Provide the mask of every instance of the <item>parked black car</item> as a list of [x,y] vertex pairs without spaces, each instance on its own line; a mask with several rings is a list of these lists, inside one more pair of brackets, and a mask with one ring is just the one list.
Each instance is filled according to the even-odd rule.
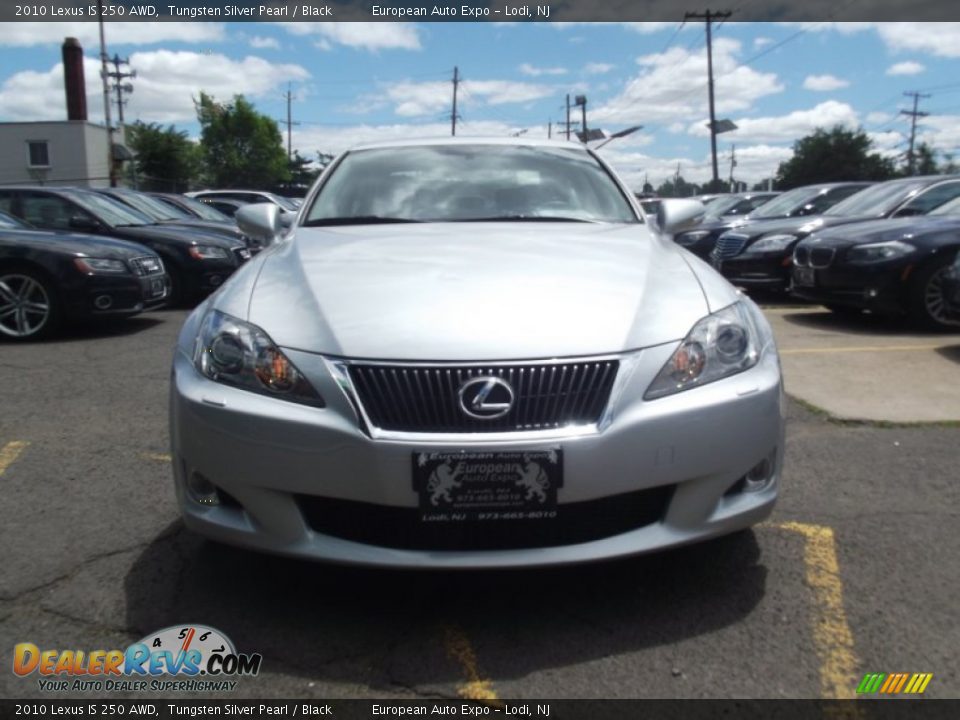
[[907,314],[915,324],[928,328],[960,327],[949,311],[949,299],[959,300],[955,279],[952,288],[948,280],[960,246],[960,198],[933,210],[926,216],[856,223],[816,232],[797,244],[793,257],[793,288],[796,296],[823,304],[837,313],[859,312],[863,309],[889,314]]
[[[704,220],[695,228],[675,236],[674,241],[705,260],[709,258],[719,237],[729,230],[741,228],[751,223],[784,218],[805,217],[822,213],[834,205],[869,186],[868,182],[849,182],[847,183],[828,183],[795,188],[765,202],[747,215],[730,218],[705,216]],[[707,205],[708,215],[712,206]]]
[[885,218],[923,215],[960,195],[960,176],[927,176],[892,180],[872,186],[835,205],[820,216],[758,223],[729,231],[721,235],[710,258],[714,266],[734,284],[749,289],[784,291],[790,287],[793,249],[800,240],[824,228]]
[[712,222],[735,216],[745,217],[780,194],[781,193],[771,191],[735,193],[720,197],[707,205],[703,222]]
[[944,313],[948,320],[960,322],[960,251],[958,251],[952,265],[950,265],[943,277],[943,283]]
[[288,198],[267,191],[231,189],[223,190],[204,190],[187,193],[188,196],[205,202],[216,200],[230,200],[246,204],[251,204],[268,202],[277,205],[281,213],[297,213],[299,208],[298,204]]
[[162,225],[181,226],[219,235],[243,243],[253,252],[259,251],[259,245],[254,243],[242,233],[233,219],[213,220],[198,219],[179,209],[162,202],[144,193],[126,188],[103,188],[96,191],[114,199],[142,213],[154,222]]
[[168,284],[161,258],[144,246],[111,238],[60,232],[39,231],[5,213],[0,212],[0,337],[16,340],[32,340],[52,335],[65,320],[128,317],[166,304]]
[[114,237],[140,243],[152,249],[162,258],[170,279],[170,304],[188,303],[218,287],[251,255],[249,249],[242,243],[196,229],[156,224],[141,213],[97,192],[75,188],[21,187],[16,188],[2,187],[0,191],[0,207],[40,228],[54,230],[66,230]]

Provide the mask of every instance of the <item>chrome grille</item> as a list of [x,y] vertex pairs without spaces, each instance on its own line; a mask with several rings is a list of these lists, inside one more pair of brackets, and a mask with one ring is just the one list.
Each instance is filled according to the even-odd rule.
[[721,259],[729,258],[737,255],[741,252],[749,238],[745,235],[733,234],[726,233],[719,238],[715,247],[714,254]]
[[813,247],[809,253],[809,262],[812,268],[825,268],[829,266],[833,259],[835,252],[834,248]]
[[136,275],[141,276],[146,276],[164,273],[163,264],[159,257],[153,256],[143,256],[130,259],[129,263]]
[[251,256],[251,251],[246,247],[233,247],[232,251],[240,264],[242,264],[249,260]]
[[[371,423],[378,429],[405,432],[442,433],[505,432],[558,429],[570,425],[589,425],[598,422],[607,404],[619,364],[615,359],[564,363],[454,366],[351,364],[348,371],[358,397]],[[471,418],[461,409],[458,395],[461,384],[470,378],[479,376],[497,376],[509,383],[514,391],[514,405],[504,417],[489,420]]]

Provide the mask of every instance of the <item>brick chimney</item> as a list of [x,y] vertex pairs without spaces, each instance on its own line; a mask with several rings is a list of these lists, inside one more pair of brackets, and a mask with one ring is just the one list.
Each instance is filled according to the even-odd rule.
[[77,38],[69,37],[64,40],[62,48],[62,55],[64,70],[65,88],[68,120],[77,120],[84,121],[88,120],[83,60],[83,50]]

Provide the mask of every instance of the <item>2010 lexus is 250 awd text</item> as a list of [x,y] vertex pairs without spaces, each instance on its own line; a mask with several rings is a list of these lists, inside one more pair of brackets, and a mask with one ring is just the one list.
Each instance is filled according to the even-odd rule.
[[624,556],[714,537],[751,526],[769,515],[776,499],[784,446],[784,403],[779,359],[769,325],[757,307],[705,264],[669,239],[697,221],[703,206],[691,201],[664,201],[655,222],[645,217],[626,187],[598,156],[578,144],[551,141],[455,139],[369,144],[342,154],[311,189],[290,231],[271,205],[250,206],[237,214],[246,235],[277,238],[189,316],[179,336],[173,366],[170,425],[177,497],[187,526],[216,540],[299,557],[377,566],[481,568],[561,564]]

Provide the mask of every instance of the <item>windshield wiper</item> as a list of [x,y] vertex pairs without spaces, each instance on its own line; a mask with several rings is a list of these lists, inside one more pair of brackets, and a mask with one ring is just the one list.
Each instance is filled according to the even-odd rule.
[[563,216],[529,215],[518,214],[516,215],[508,215],[450,220],[450,222],[570,222],[595,223],[600,221],[573,217]]
[[306,227],[335,226],[350,225],[383,224],[418,223],[423,221],[408,218],[386,217],[371,215],[365,216],[350,216],[326,218],[320,218],[309,220],[302,224]]

